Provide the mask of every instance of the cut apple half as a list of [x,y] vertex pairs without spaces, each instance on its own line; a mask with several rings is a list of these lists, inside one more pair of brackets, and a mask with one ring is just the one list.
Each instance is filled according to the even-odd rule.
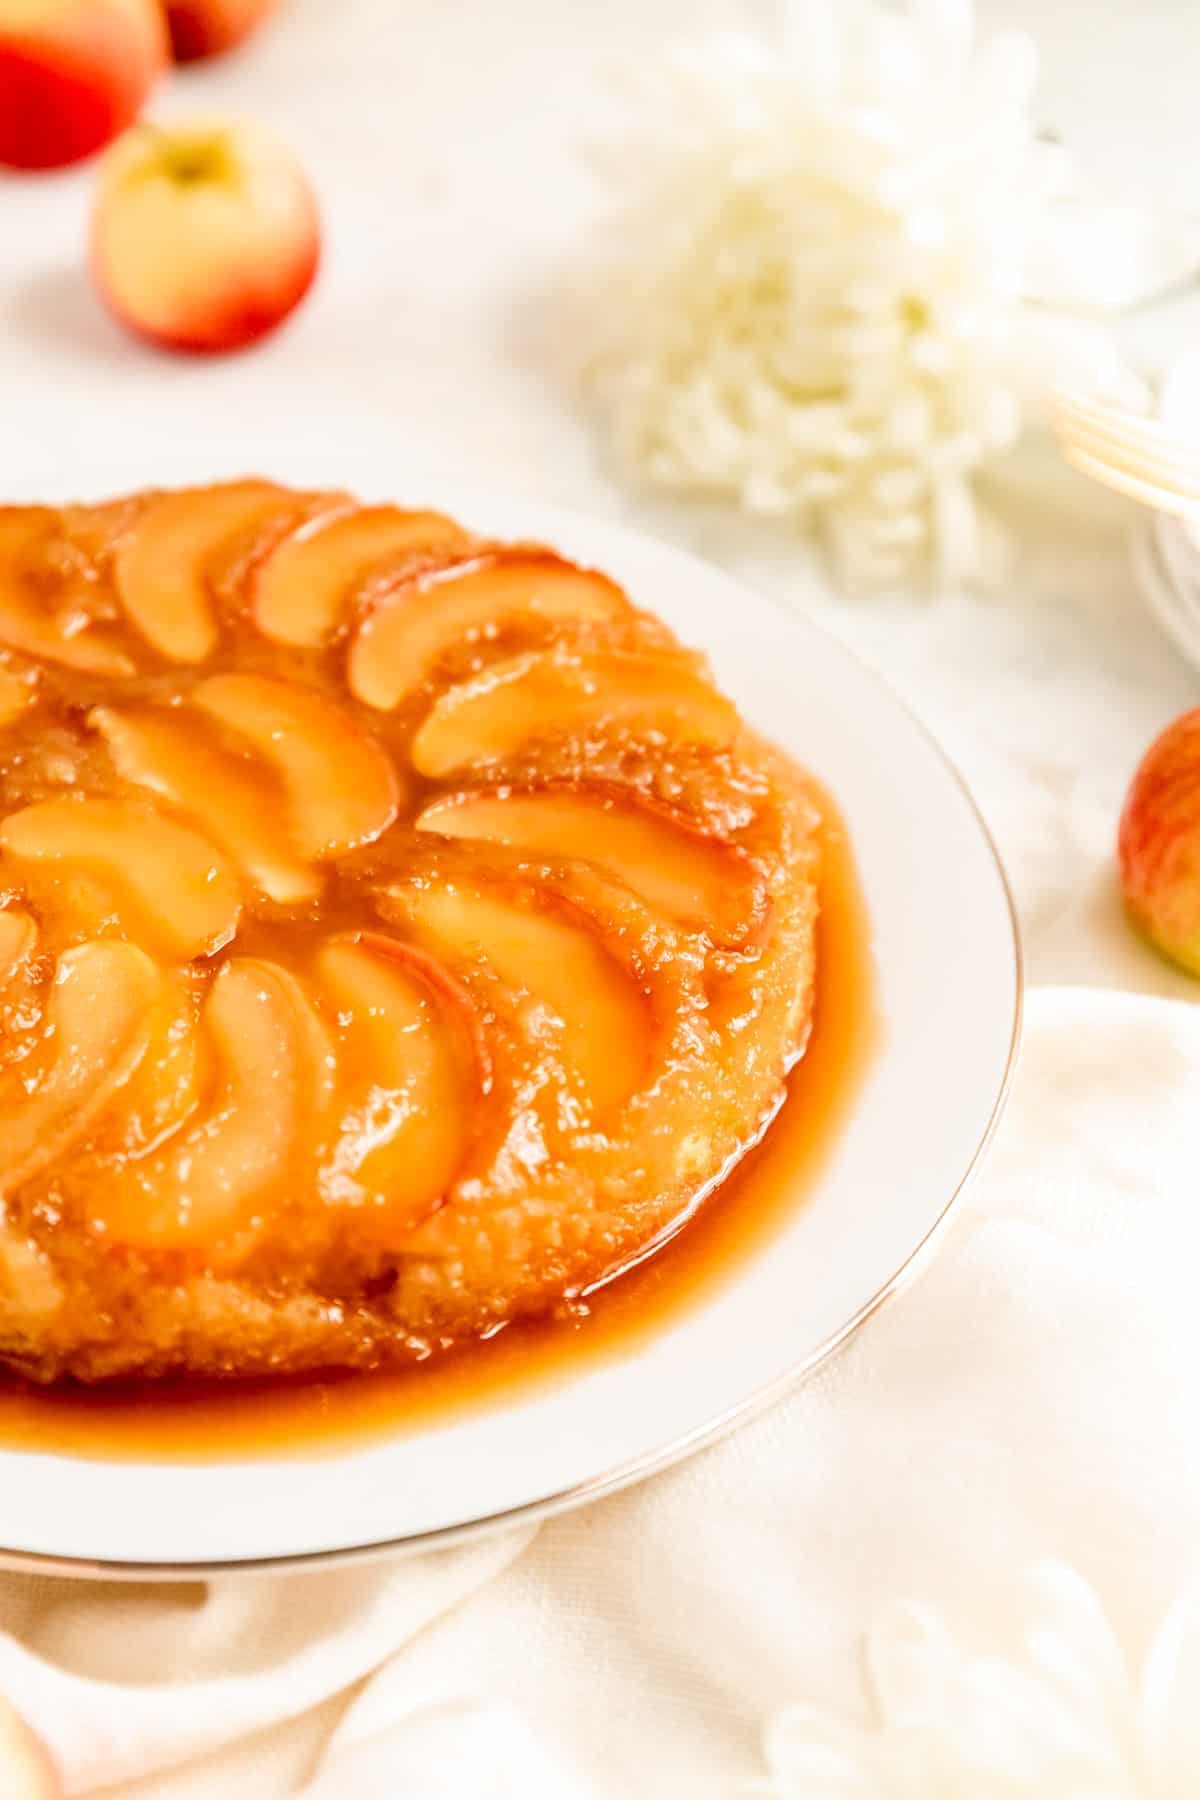
[[629,610],[623,591],[604,575],[572,565],[548,551],[498,551],[418,574],[392,587],[360,627],[349,655],[348,680],[353,693],[377,710],[390,710],[423,682],[446,649],[459,643],[486,640],[527,614],[539,620],[608,621]]
[[52,533],[59,517],[52,509],[39,507],[0,507],[0,646],[85,673],[114,676],[133,674],[134,662],[101,632],[90,628],[82,614],[68,612],[64,618],[57,615],[48,596],[44,598],[23,573],[28,561],[33,567],[38,559],[29,555]]
[[148,938],[164,956],[185,960],[211,953],[234,936],[242,902],[236,876],[209,840],[178,821],[152,811],[135,810],[115,799],[66,795],[33,804],[9,816],[0,827],[0,847],[13,859],[60,867],[65,874],[76,868],[98,878],[120,916],[128,916],[132,936]]
[[468,993],[436,962],[417,949],[378,933],[332,939],[319,952],[315,972],[343,1022],[344,1114],[339,1142],[322,1184],[328,1200],[355,1204],[355,1223],[392,1244],[427,1218],[447,1195],[474,1138],[479,1104],[488,1082],[488,1061],[474,1005]]
[[135,1248],[166,1250],[209,1248],[248,1224],[254,1208],[294,1170],[296,1145],[313,1130],[329,1102],[333,1055],[325,1031],[295,978],[273,962],[241,957],[222,967],[209,992],[200,1022],[218,1070],[214,1093],[193,1122],[173,1135],[161,1149],[127,1164],[100,1192],[92,1217],[114,1241]]
[[305,858],[333,858],[377,839],[396,818],[401,789],[394,766],[383,747],[350,719],[342,708],[319,693],[282,680],[251,674],[226,674],[209,678],[198,686],[192,697],[194,704],[240,736],[276,769],[288,796],[291,836]]
[[530,890],[501,888],[479,891],[460,886],[414,887],[394,891],[421,940],[462,967],[488,969],[518,1002],[518,1018],[533,1036],[542,1040],[547,1030],[589,1122],[603,1118],[644,1085],[650,1065],[653,1020],[647,997],[631,974],[603,944],[599,923],[567,902],[544,903]]
[[766,910],[765,887],[742,852],[682,816],[632,793],[562,785],[528,790],[499,789],[469,791],[434,801],[416,820],[417,829],[449,837],[495,842],[546,858],[589,863],[622,882],[656,911],[692,930],[706,930],[717,943],[730,946],[747,941],[760,929]]
[[12,1193],[82,1136],[137,1069],[149,1042],[154,1008],[159,995],[160,975],[155,963],[136,946],[115,939],[84,943],[61,956],[50,997],[42,1042],[19,1068],[6,1074],[0,1086],[0,1193]]
[[347,603],[356,590],[394,558],[408,559],[451,550],[469,543],[468,534],[453,521],[435,512],[408,511],[392,506],[374,506],[310,520],[283,538],[255,572],[253,614],[262,633],[277,642],[313,648],[329,640],[343,620]]
[[118,551],[115,563],[115,584],[128,617],[152,646],[174,662],[195,663],[205,660],[215,647],[219,635],[208,584],[208,563],[227,540],[277,509],[289,498],[284,491],[263,480],[248,480],[169,493],[152,503],[138,519]]
[[529,653],[498,663],[440,696],[414,738],[411,757],[417,770],[430,777],[443,777],[465,767],[506,761],[532,740],[608,730],[632,737],[718,746],[731,742],[740,726],[734,705],[684,664],[638,652],[602,651],[566,656],[558,652]]
[[210,742],[181,708],[142,707],[119,710],[95,708],[89,721],[104,737],[118,773],[126,780],[164,798],[193,818],[263,895],[282,905],[308,903],[321,892],[321,876],[296,854],[289,839],[286,812],[278,782],[248,758]]

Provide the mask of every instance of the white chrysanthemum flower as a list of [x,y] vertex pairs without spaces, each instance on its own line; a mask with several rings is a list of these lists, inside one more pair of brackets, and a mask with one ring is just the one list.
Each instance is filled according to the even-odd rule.
[[776,42],[719,34],[642,72],[641,133],[620,146],[628,198],[615,222],[621,249],[603,296],[609,312],[597,372],[620,452],[658,485],[729,497],[753,512],[792,516],[823,529],[838,573],[848,586],[889,586],[924,570],[944,579],[972,570],[978,545],[971,475],[985,455],[1014,441],[1021,420],[1012,344],[1028,253],[1063,177],[1062,153],[1037,139],[1029,108],[1038,62],[1030,39],[1012,32],[975,46],[971,0],[916,0],[902,13],[860,0],[794,0]]
[[869,1666],[879,1724],[875,1730],[856,1729],[803,1705],[784,1710],[767,1727],[766,1753],[770,1776],[751,1790],[775,1800],[1193,1800],[1200,1791],[1200,1583],[1189,1584],[1170,1609],[1148,1653],[1140,1679],[1135,1678],[1095,1592],[1077,1572],[1059,1562],[1039,1564],[1025,1577],[1025,1643],[1020,1660],[973,1654],[959,1647],[944,1619],[921,1606],[898,1606],[878,1621],[869,1638]]

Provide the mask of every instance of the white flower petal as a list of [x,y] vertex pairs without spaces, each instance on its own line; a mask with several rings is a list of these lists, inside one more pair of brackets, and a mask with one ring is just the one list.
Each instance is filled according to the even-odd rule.
[[1179,1800],[1200,1791],[1200,1572],[1182,1588],[1166,1617],[1149,1652],[1144,1675],[1140,1714],[1148,1776],[1148,1794],[1155,1800]]
[[1097,1594],[1076,1570],[1061,1562],[1048,1560],[1035,1566],[1026,1576],[1031,1621],[1025,1638],[1031,1661],[1067,1700],[1098,1740],[1107,1736],[1117,1759],[1130,1758],[1134,1727],[1134,1702],[1127,1663]]
[[965,1763],[993,1777],[1001,1776],[1016,1783],[1042,1783],[1041,1791],[1056,1794],[1090,1786],[1116,1782],[1123,1772],[1109,1741],[1093,1733],[1068,1700],[1053,1687],[1000,1658],[984,1657],[970,1661],[959,1672],[951,1702],[955,1739]]
[[787,1800],[880,1800],[874,1781],[875,1756],[872,1736],[812,1707],[796,1705],[778,1714],[767,1724],[764,1746],[771,1777]]
[[[974,19],[968,0],[915,0],[906,10],[858,0],[781,0],[775,41],[739,36],[703,40],[658,64],[663,100],[629,138],[629,189],[602,327],[607,400],[617,443],[632,465],[665,484],[733,498],[752,511],[791,515],[822,527],[837,567],[855,584],[889,584],[929,565],[951,578],[970,571],[979,548],[966,483],[989,449],[1011,442],[1020,422],[1008,352],[1029,250],[1040,237],[1050,188],[1027,102],[1034,65],[1026,43],[1010,37],[972,54]],[[863,502],[862,483],[879,466],[905,474],[926,494],[934,471],[939,493],[909,507]]]
[[[951,1736],[931,1729],[914,1728],[890,1731],[881,1744],[880,1757],[884,1793],[892,1800],[1018,1800],[1011,1785],[1005,1777],[995,1778],[965,1765]],[[1052,1800],[1066,1800],[1063,1795],[1055,1795]]]
[[838,15],[845,10],[846,0],[789,0],[782,8],[781,35],[783,40],[781,48],[791,68],[802,73],[816,99],[825,104],[831,104],[841,87],[843,76],[843,19]]
[[871,477],[868,486],[871,500],[882,509],[889,512],[908,511],[918,512],[925,507],[929,492],[928,483],[923,472],[918,468],[885,466]]
[[1034,40],[1025,32],[1007,31],[997,34],[981,48],[973,70],[972,99],[976,104],[1001,110],[1009,108],[1019,112],[1032,101],[1039,70],[1039,54]]
[[974,36],[975,22],[973,0],[913,0],[912,15],[926,45],[926,53],[939,73],[958,73],[965,67],[969,59]]
[[985,396],[982,408],[981,433],[985,443],[989,449],[1001,449],[1010,447],[1018,438],[1021,426],[1021,414],[1018,400],[1015,394],[1006,389],[996,388]]
[[936,567],[942,581],[949,585],[968,574],[976,564],[978,547],[977,518],[974,498],[966,482],[949,473],[935,478],[932,490]]
[[945,1722],[948,1683],[961,1656],[948,1628],[937,1612],[914,1603],[899,1603],[882,1610],[871,1628],[866,1645],[868,1666],[877,1707],[884,1725],[919,1726]]
[[875,28],[864,48],[859,76],[860,87],[865,97],[880,103],[903,104],[917,89],[925,70],[922,39],[910,20],[900,15],[881,13],[874,19]]
[[947,1622],[930,1608],[906,1603],[883,1611],[868,1638],[868,1664],[878,1702],[879,1730],[869,1733],[810,1707],[794,1706],[777,1716],[767,1736],[770,1779],[761,1791],[775,1800],[1196,1800],[1200,1787],[1200,1571],[1181,1592],[1164,1621],[1147,1660],[1139,1707],[1133,1694],[1125,1656],[1096,1593],[1075,1569],[1049,1560],[1025,1574],[1027,1664],[960,1653]]

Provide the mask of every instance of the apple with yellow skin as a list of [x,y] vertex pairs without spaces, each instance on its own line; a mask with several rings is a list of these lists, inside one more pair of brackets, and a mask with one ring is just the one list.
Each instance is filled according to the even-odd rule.
[[176,62],[188,62],[222,54],[240,44],[275,10],[277,0],[166,0],[165,12]]
[[320,218],[311,186],[295,155],[272,133],[254,124],[197,122],[161,127],[145,125],[126,135],[105,157],[92,220],[91,261],[96,284],[107,305],[130,330],[165,348],[211,354],[245,347],[275,329],[300,303],[315,278],[320,258]]
[[27,170],[59,168],[79,160],[103,147],[136,119],[168,59],[168,41],[159,0],[4,0],[0,7],[0,164]]
[[6,1800],[63,1800],[64,1792],[47,1752],[20,1716],[5,1702],[0,1699],[0,1791]]
[[1122,889],[1128,913],[1139,929],[1162,954],[1192,974],[1200,977],[1200,711],[1200,707],[1182,715],[1151,745],[1133,777],[1120,822],[1118,849]]

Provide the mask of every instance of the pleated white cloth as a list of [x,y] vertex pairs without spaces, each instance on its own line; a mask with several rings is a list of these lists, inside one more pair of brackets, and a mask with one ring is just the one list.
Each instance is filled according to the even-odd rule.
[[[70,1791],[130,1800],[517,1800],[717,1800],[772,1774],[783,1800],[849,1795],[1171,1794],[1200,1792],[1200,1738],[1180,1739],[1180,1683],[1200,1681],[1200,1640],[1183,1609],[1158,1641],[1147,1700],[1137,1684],[1158,1622],[1183,1587],[1200,1539],[1200,1182],[1200,1007],[1113,993],[1060,989],[1034,993],[1014,1096],[990,1157],[932,1267],[783,1405],[671,1473],[541,1528],[412,1562],[263,1581],[153,1589],[0,1578],[0,1688],[50,1745]],[[1156,1731],[1190,1773],[1172,1784],[1049,1785],[1043,1737],[1100,1732],[1108,1715],[1114,1741]],[[982,1751],[959,1718],[953,1756],[1026,1757],[1006,1787],[977,1772],[956,1787],[929,1719],[969,1706],[996,1726]],[[903,1755],[942,1756],[904,1787],[885,1756],[861,1652],[871,1634],[877,1701],[908,1726]],[[1053,1670],[1034,1679],[1012,1672],[1024,1630],[1026,1652]],[[1075,1572],[1026,1573],[1047,1558]]]

